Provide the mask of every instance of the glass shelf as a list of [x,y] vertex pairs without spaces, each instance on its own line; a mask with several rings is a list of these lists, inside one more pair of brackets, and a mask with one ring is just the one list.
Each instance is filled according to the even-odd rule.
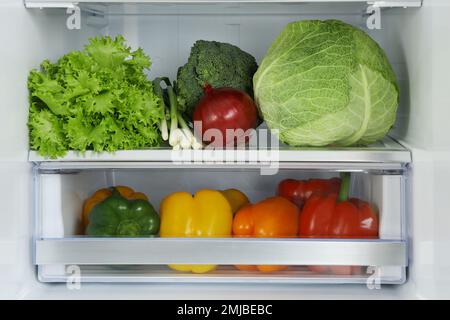
[[140,165],[144,167],[159,164],[163,164],[180,166],[185,165],[231,164],[238,165],[261,165],[275,163],[323,163],[339,163],[406,164],[411,162],[411,155],[409,150],[391,138],[387,137],[385,139],[375,144],[365,147],[355,147],[335,148],[331,147],[323,148],[297,148],[281,145],[275,149],[245,149],[223,150],[179,150],[175,151],[168,147],[151,149],[118,151],[113,153],[88,151],[83,154],[75,151],[69,151],[63,158],[51,159],[40,156],[36,151],[29,151],[29,161],[39,164],[40,168],[52,168],[89,167],[109,167],[113,162],[115,167],[126,167],[133,163],[133,168]]

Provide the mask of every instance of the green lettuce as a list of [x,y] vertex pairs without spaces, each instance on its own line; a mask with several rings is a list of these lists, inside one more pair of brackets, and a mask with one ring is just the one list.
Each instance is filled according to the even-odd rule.
[[140,49],[133,51],[125,45],[124,37],[119,36],[114,39],[106,36],[92,39],[83,51],[73,51],[63,56],[55,64],[44,60],[40,70],[32,70],[29,75],[28,84],[30,94],[29,131],[31,149],[36,150],[42,155],[52,158],[65,155],[68,150],[86,151],[91,150],[100,152],[160,146],[161,140],[159,129],[159,124],[162,118],[162,105],[153,90],[152,84],[147,78],[144,71],[150,68],[150,58]]
[[384,137],[394,123],[399,100],[399,90],[395,75],[384,52],[375,41],[359,29],[337,20],[319,21],[306,20],[292,23],[286,26],[269,49],[253,79],[255,99],[260,112],[270,128],[279,130],[280,140],[292,146],[309,146],[370,144]]

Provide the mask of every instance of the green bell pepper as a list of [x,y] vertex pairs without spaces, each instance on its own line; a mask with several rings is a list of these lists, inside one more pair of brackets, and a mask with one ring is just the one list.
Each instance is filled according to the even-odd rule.
[[140,199],[134,200],[128,200],[122,196],[115,188],[112,195],[96,205],[91,211],[89,217],[89,223],[86,230],[86,234],[92,236],[127,237],[150,237],[155,235],[159,232],[160,220],[159,215],[148,201]]

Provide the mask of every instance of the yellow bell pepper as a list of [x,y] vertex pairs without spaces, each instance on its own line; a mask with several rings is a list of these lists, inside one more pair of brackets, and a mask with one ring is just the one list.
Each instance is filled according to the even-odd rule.
[[[193,197],[190,193],[184,192],[179,192],[173,193],[164,198],[161,204],[160,211],[161,224],[160,229],[160,237],[231,237],[233,214],[232,209],[226,197],[220,191],[204,189],[199,191]],[[217,265],[169,265],[170,268],[180,271],[198,273],[203,273],[211,271],[215,269]]]
[[240,209],[244,206],[250,203],[250,202],[247,196],[242,192],[236,189],[225,189],[227,190],[222,190],[221,192],[226,198],[230,204],[232,209],[233,215]]

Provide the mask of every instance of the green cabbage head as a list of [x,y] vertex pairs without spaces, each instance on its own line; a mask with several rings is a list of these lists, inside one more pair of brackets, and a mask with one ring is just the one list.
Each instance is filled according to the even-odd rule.
[[340,21],[332,20],[324,21],[311,20],[289,23],[272,44],[253,79],[255,99],[260,112],[270,129],[278,129],[280,141],[293,146],[313,146],[336,145],[345,146],[370,144],[384,137],[394,123],[399,100],[399,90],[395,75],[384,52],[377,43],[361,30]]

